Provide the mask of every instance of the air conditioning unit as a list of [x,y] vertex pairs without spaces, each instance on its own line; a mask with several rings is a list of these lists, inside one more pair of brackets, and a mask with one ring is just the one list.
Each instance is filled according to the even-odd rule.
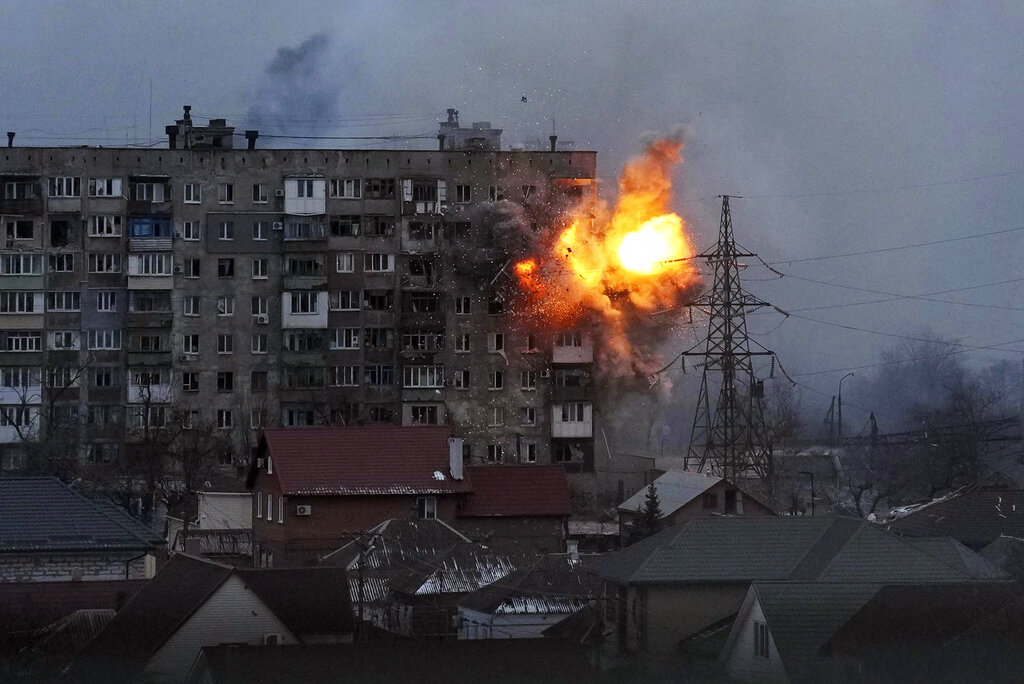
[[540,377],[543,378],[550,378],[550,370],[548,369],[542,369],[540,372]]
[[276,189],[275,192],[275,196],[278,197],[284,197],[286,192],[282,189]]
[[184,271],[180,265],[175,265],[173,268],[173,272],[176,274],[180,274]]
[[280,231],[283,230],[283,223],[281,222],[273,222],[272,225],[272,229],[276,231]]
[[269,323],[269,316],[266,314],[259,314],[255,317],[257,323],[265,325]]
[[296,505],[296,516],[310,516],[312,511],[311,505]]

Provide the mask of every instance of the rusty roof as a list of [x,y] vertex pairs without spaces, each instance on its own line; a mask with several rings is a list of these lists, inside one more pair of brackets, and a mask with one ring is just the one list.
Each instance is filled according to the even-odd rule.
[[458,511],[458,517],[567,517],[570,513],[569,489],[564,469],[561,465],[493,465],[466,468],[466,475],[472,486],[472,493]]

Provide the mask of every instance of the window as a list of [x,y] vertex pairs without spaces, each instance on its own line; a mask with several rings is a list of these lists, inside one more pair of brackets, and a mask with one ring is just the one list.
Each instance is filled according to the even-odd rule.
[[80,339],[78,331],[52,331],[48,333],[49,337],[49,348],[52,350],[78,350],[80,346]]
[[490,415],[489,426],[494,427],[503,426],[505,422],[504,407],[498,406],[494,407],[491,407]]
[[121,273],[121,255],[114,253],[90,253],[88,256],[89,273]]
[[389,216],[369,215],[365,217],[363,228],[365,235],[371,237],[384,237],[394,235],[395,218]]
[[133,372],[132,382],[135,387],[152,387],[165,384],[164,381],[168,376],[164,375],[170,371],[150,370],[142,370]]
[[171,292],[163,290],[136,290],[129,292],[129,311],[142,313],[157,312],[171,312]]
[[458,389],[470,389],[470,370],[459,370],[454,372],[454,386]]
[[182,392],[197,392],[199,389],[199,374],[196,372],[182,372]]
[[769,656],[770,637],[766,623],[758,621],[754,621],[753,625],[754,629],[753,652],[755,657],[767,659]]
[[286,389],[315,389],[324,387],[325,372],[323,368],[311,366],[302,366],[298,367],[292,367],[284,369],[284,379],[283,384]]
[[488,187],[488,201],[492,202],[501,201],[503,197],[499,190],[498,186],[492,185]]
[[256,221],[251,224],[252,230],[252,240],[257,241],[263,241],[267,240],[267,222],[263,221]]
[[230,204],[234,202],[234,191],[233,184],[226,183],[218,184],[218,202],[221,204]]
[[431,223],[419,221],[413,221],[408,224],[408,236],[410,240],[433,240],[435,236],[435,225]]
[[467,353],[471,351],[471,334],[457,334],[455,337],[455,352],[460,353]]
[[129,350],[135,352],[158,352],[166,349],[166,341],[158,334],[152,335],[134,334],[130,338],[130,343]]
[[585,408],[586,404],[582,402],[569,402],[561,405],[561,418],[562,422],[583,422],[585,419]]
[[487,450],[487,461],[497,463],[502,462],[503,458],[503,449],[501,444],[489,444]]
[[504,383],[504,373],[501,371],[492,371],[489,373],[488,390],[498,390],[503,389]]
[[319,277],[324,275],[324,267],[322,258],[313,256],[315,257],[302,258],[290,257],[285,259],[284,266],[285,274],[289,276],[302,277]]
[[436,497],[417,497],[417,514],[419,519],[435,519],[437,516],[437,506]]
[[394,365],[369,365],[364,367],[364,371],[363,376],[365,384],[377,386],[394,384]]
[[268,279],[268,258],[258,258],[252,260],[252,279]]
[[413,292],[407,295],[407,311],[411,313],[433,313],[439,311],[440,305],[440,299],[438,295],[434,293],[429,293]]
[[253,203],[268,203],[268,188],[266,184],[258,183],[252,184],[252,199]]
[[251,352],[254,354],[266,354],[268,350],[268,335],[265,333],[253,333],[251,337]]
[[360,366],[334,366],[329,369],[329,384],[332,386],[359,386]]
[[314,198],[314,180],[310,179],[299,179],[296,181],[297,187],[297,198]]
[[365,329],[364,334],[364,346],[368,349],[394,349],[394,330],[389,328],[375,327],[370,327]]
[[524,462],[529,463],[536,463],[537,459],[537,444],[533,443],[525,443],[523,446],[523,454],[522,454]]
[[34,233],[34,223],[30,220],[21,220],[17,221],[7,221],[7,238],[13,240],[32,240]]
[[355,311],[360,309],[360,290],[349,291],[334,291],[329,293],[329,309],[332,311]]
[[318,352],[322,350],[324,345],[324,338],[320,330],[291,330],[285,332],[283,339],[283,346],[286,351],[301,352]]
[[503,333],[491,332],[488,335],[488,351],[494,353],[504,351],[504,337]]
[[69,222],[65,220],[51,219],[50,224],[50,247],[55,248],[64,247],[68,246],[70,239],[70,229]]
[[521,376],[521,389],[525,391],[534,391],[537,387],[537,371],[522,371]]
[[148,201],[154,203],[160,203],[164,202],[164,192],[165,188],[163,183],[147,182],[134,183],[134,199],[137,201]]
[[527,335],[525,350],[527,352],[535,352],[539,350],[536,343],[536,337],[532,333]]
[[269,311],[269,298],[266,296],[253,296],[251,300],[251,315],[256,316],[267,316]]
[[555,342],[555,346],[560,347],[582,347],[582,334],[578,331],[561,332],[557,337]]
[[314,315],[318,313],[318,292],[310,291],[296,291],[290,293],[290,314],[312,314]]
[[420,330],[414,330],[402,333],[402,342],[401,349],[422,352],[430,352],[437,351],[443,348],[443,335],[439,332]]
[[[277,522],[280,524],[284,523],[284,496],[278,496]],[[272,644],[273,642],[268,641],[268,644]]]
[[443,365],[426,365],[424,366],[405,366],[403,370],[403,387],[410,388],[439,388],[444,386],[444,369]]
[[115,443],[94,443],[90,445],[86,458],[87,462],[91,464],[109,464],[117,461],[119,454],[119,444]]
[[390,272],[394,270],[394,260],[393,255],[381,253],[364,253],[364,271],[369,272]]
[[331,235],[335,237],[341,237],[358,236],[360,233],[360,215],[341,215],[331,217],[329,221],[329,227]]
[[233,411],[229,409],[217,409],[216,414],[217,427],[221,429],[229,429],[233,427]]
[[358,349],[360,342],[360,328],[341,328],[339,329],[333,329],[331,335],[331,349],[339,350],[340,349]]
[[122,233],[122,217],[118,215],[95,215],[91,217],[88,226],[88,233],[89,237],[119,237]]
[[488,299],[488,315],[501,315],[505,313],[504,297],[499,296],[495,296]]
[[185,265],[184,272],[186,278],[200,278],[201,274],[201,259],[196,258],[185,259]]
[[234,239],[234,221],[219,221],[218,239],[224,241],[229,241]]
[[91,350],[117,350],[121,349],[121,329],[92,329],[88,331],[88,348]]
[[229,296],[217,296],[217,316],[233,316],[235,300],[234,296],[227,295]]
[[20,254],[7,254],[0,256],[0,275],[43,275],[43,254],[30,254],[22,253]]
[[472,310],[471,303],[471,298],[467,296],[461,296],[455,298],[455,313],[458,315],[470,315]]
[[170,253],[165,253],[151,252],[153,253],[133,254],[129,255],[129,275],[147,276],[152,275],[158,275],[160,276],[172,274],[172,257]]
[[93,369],[93,387],[112,387],[117,385],[119,380],[118,369],[110,367],[101,367]]
[[185,241],[197,241],[201,239],[200,223],[196,221],[185,221],[183,224],[183,229],[182,236]]
[[202,200],[202,188],[200,183],[185,183],[183,186],[183,202],[189,204],[199,204]]
[[471,186],[468,184],[456,184],[456,203],[467,203],[471,202]]
[[707,509],[717,509],[717,494],[713,493],[706,493],[702,495],[702,508]]
[[250,391],[255,392],[264,392],[268,390],[269,383],[268,376],[268,372],[263,370],[251,371],[250,376]]
[[122,197],[122,178],[94,178],[89,180],[89,195],[92,197]]
[[233,372],[229,371],[219,371],[217,374],[217,390],[221,392],[232,392],[234,388],[233,377]]
[[217,354],[233,354],[233,336],[230,334],[219,334],[218,339]]
[[[0,291],[0,313],[32,313],[37,311],[42,312],[42,307],[37,305],[35,293],[31,292],[9,291]],[[41,297],[39,303],[40,306],[42,304]]]
[[182,336],[183,353],[188,354],[198,354],[200,349],[199,344],[199,334],[187,334]]
[[336,269],[338,273],[353,272],[354,270],[354,254],[349,252],[342,252],[337,254],[336,259]]
[[289,240],[301,240],[322,239],[326,237],[326,225],[311,218],[302,219],[292,218],[284,224],[284,239]]
[[[9,367],[0,369],[0,387],[11,389],[18,389],[39,388],[41,385],[41,371],[39,368],[19,367]],[[47,385],[52,387],[55,385]]]
[[389,178],[370,178],[364,180],[364,198],[383,199],[395,199],[395,179]]
[[183,316],[196,317],[200,315],[201,309],[201,297],[197,295],[183,297]]
[[[261,518],[263,514],[263,495],[259,492],[255,492],[256,506],[256,517]],[[262,563],[261,566],[265,566]]]
[[267,423],[267,409],[255,408],[250,410],[250,427],[253,429],[258,429],[266,427]]
[[134,216],[129,219],[129,236],[133,238],[169,238],[173,236],[171,219],[168,217],[136,217]]
[[536,425],[536,411],[535,407],[520,407],[520,421],[521,425],[528,426]]
[[316,424],[314,410],[290,408],[283,411],[282,424],[287,427],[298,426],[310,426]]
[[342,198],[357,199],[361,197],[361,179],[339,179],[330,179],[329,190],[329,195],[333,198]]
[[71,253],[58,253],[49,255],[49,270],[52,272],[73,272],[75,267],[75,255]]
[[50,197],[79,197],[81,194],[81,177],[55,177],[50,179]]

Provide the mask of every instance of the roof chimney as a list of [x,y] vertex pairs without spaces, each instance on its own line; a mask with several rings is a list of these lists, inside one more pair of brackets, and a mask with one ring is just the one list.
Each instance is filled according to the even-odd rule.
[[247,149],[251,150],[255,149],[256,141],[259,136],[258,130],[245,130],[245,137],[247,141]]
[[556,152],[557,135],[549,135],[550,147],[550,152]]
[[16,133],[12,131],[8,131],[7,133],[8,141],[8,148],[12,148],[13,147],[13,143]]
[[438,151],[443,151],[446,137],[444,134],[438,134],[437,137],[439,145],[438,149],[440,150]]
[[453,108],[448,108],[447,111],[448,119],[447,123],[455,125],[457,128],[458,124],[458,111]]
[[191,106],[189,105],[183,105],[184,114],[183,118],[187,121],[188,120],[190,120],[190,114]]
[[449,449],[450,473],[452,478],[456,480],[463,480],[463,438],[453,438],[448,439]]
[[166,125],[165,128],[165,132],[168,138],[169,149],[176,149],[176,141],[178,133],[178,125]]

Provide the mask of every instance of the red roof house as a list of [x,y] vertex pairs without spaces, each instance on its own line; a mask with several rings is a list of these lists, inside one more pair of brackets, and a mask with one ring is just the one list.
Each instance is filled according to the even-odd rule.
[[457,501],[471,490],[462,470],[461,440],[450,440],[448,427],[367,426],[363,427],[324,427],[297,429],[272,429],[264,431],[246,484],[253,493],[253,530],[254,556],[258,566],[303,565],[314,563],[320,554],[334,550],[351,540],[354,535],[370,529],[387,519],[434,518],[454,522]]
[[556,465],[503,465],[466,467],[466,476],[473,488],[457,510],[457,528],[471,539],[493,545],[510,546],[547,553],[565,552],[570,502],[569,488],[563,467]]

